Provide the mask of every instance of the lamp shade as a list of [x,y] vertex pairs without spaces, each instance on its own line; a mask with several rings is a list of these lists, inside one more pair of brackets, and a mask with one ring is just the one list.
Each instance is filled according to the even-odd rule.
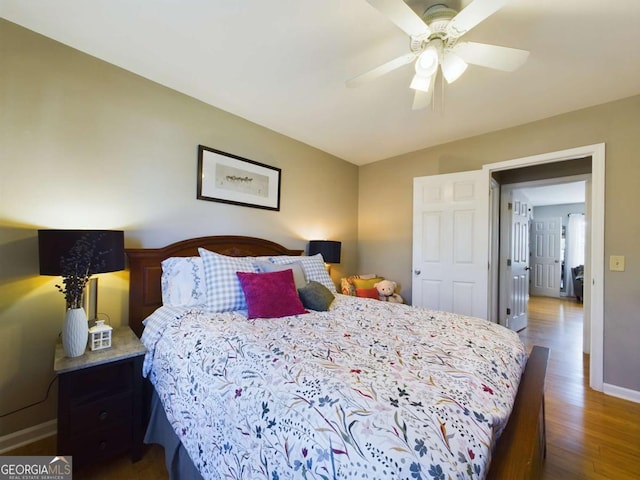
[[314,255],[320,253],[326,263],[340,263],[341,249],[341,242],[337,241],[323,240],[313,240],[309,242],[308,253],[310,255]]
[[103,273],[119,271],[124,269],[125,265],[124,238],[124,232],[116,230],[38,230],[39,256],[39,263],[40,275],[62,276],[62,269],[61,260],[67,257],[77,241],[83,238],[95,244],[93,264],[98,266],[92,273]]
[[461,76],[466,70],[468,66],[466,62],[463,59],[451,52],[448,52],[444,57],[442,61],[441,67],[443,75],[448,83],[451,84]]

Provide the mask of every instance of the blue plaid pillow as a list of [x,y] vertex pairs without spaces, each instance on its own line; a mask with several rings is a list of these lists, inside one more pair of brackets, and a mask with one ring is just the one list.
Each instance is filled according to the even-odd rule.
[[211,252],[200,247],[198,250],[203,263],[206,286],[206,308],[212,312],[223,312],[247,309],[245,297],[239,281],[236,272],[256,272],[252,257],[231,257]]
[[310,256],[284,256],[270,257],[270,262],[277,264],[289,264],[295,262],[301,263],[307,282],[311,281],[315,281],[327,287],[331,292],[336,293],[337,291],[335,286],[326,268],[322,255],[318,253],[318,254]]

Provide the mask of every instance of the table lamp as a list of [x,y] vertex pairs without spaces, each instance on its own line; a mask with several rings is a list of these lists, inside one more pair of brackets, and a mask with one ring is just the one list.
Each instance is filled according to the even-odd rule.
[[[74,246],[82,238],[95,244],[95,251],[99,256],[99,261],[92,262],[96,267],[92,273],[105,273],[119,271],[125,269],[124,232],[119,230],[61,230],[52,229],[48,230],[38,230],[39,256],[39,267],[41,275],[62,276],[62,269],[61,260],[67,257]],[[96,319],[97,311],[97,278],[92,275],[85,289],[83,304],[89,321]]]
[[308,255],[315,255],[320,253],[327,264],[334,263],[340,263],[341,258],[341,242],[328,240],[310,240],[308,250]]

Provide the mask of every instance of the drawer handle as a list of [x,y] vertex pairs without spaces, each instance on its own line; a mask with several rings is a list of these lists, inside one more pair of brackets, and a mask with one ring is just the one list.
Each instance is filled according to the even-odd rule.
[[100,421],[104,421],[106,420],[108,416],[108,412],[107,411],[103,411],[99,413],[98,417]]
[[101,441],[98,446],[98,449],[102,451],[106,450],[107,444],[107,442],[105,441]]

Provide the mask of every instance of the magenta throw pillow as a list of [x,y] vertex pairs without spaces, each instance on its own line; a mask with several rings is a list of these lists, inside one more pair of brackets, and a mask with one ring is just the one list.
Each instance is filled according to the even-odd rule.
[[292,269],[281,271],[262,273],[236,272],[246,299],[248,307],[248,318],[274,318],[307,313],[296,291]]

